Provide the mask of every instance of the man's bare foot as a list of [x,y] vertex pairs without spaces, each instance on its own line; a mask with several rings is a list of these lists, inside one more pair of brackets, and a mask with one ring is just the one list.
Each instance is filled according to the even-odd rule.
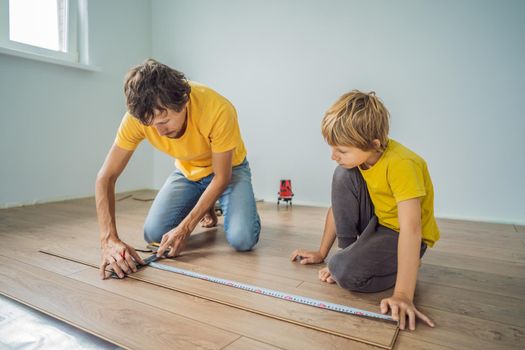
[[215,211],[214,207],[212,207],[205,215],[201,220],[201,226],[207,228],[209,228],[217,226],[218,219],[216,214]]
[[336,282],[331,276],[331,274],[328,268],[329,267],[322,268],[324,269],[319,270],[319,279],[324,282],[326,282],[332,284]]

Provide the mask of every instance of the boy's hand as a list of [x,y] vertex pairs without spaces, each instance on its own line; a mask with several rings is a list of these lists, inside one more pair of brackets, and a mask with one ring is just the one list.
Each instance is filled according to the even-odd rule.
[[394,320],[399,321],[399,327],[401,330],[405,330],[406,318],[408,315],[409,321],[409,329],[415,331],[416,317],[421,319],[427,323],[431,327],[435,326],[433,322],[428,317],[418,310],[417,310],[412,301],[406,296],[394,293],[392,297],[383,299],[380,304],[381,312],[383,314],[387,313],[389,308],[391,309],[392,313],[392,317]]
[[308,251],[300,249],[296,249],[292,254],[291,257],[291,261],[296,261],[294,260],[299,259],[301,264],[315,264],[322,263],[324,260],[324,256],[318,251]]

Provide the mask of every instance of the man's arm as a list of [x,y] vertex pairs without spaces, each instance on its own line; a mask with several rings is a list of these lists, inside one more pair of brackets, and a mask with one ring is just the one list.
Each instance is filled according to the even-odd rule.
[[202,218],[214,204],[230,183],[232,172],[232,164],[233,150],[219,153],[212,153],[212,164],[214,176],[210,184],[203,193],[196,205],[178,226],[164,235],[161,240],[157,255],[162,256],[165,251],[169,250],[167,257],[174,257],[181,251],[187,238],[195,228]]
[[100,274],[102,278],[107,278],[110,274],[105,270],[108,266],[122,278],[127,273],[136,271],[135,263],[132,258],[141,263],[143,262],[134,249],[127,245],[119,239],[116,227],[115,212],[115,185],[118,178],[126,166],[134,151],[125,150],[113,144],[97,176],[96,185],[96,205],[100,234],[100,239],[102,254],[100,268]]
[[335,222],[333,216],[332,208],[329,208],[326,216],[325,225],[320,247],[318,251],[309,251],[301,249],[297,249],[293,252],[291,256],[291,260],[294,261],[299,257],[301,264],[315,264],[322,263],[327,256],[335,240],[336,236],[336,231]]
[[416,316],[422,319],[430,326],[434,326],[433,322],[426,316],[415,308],[413,301],[420,259],[420,249],[422,237],[421,210],[420,198],[406,200],[398,203],[398,213],[400,228],[398,247],[398,268],[395,288],[392,297],[381,300],[381,312],[386,313],[390,307],[394,320],[399,320],[400,329],[404,330],[407,315],[409,318],[409,329],[414,331],[415,327]]

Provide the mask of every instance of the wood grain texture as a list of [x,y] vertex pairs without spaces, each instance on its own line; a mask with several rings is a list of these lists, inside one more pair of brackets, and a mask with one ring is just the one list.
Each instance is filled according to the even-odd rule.
[[171,290],[128,278],[121,280],[100,280],[97,273],[93,268],[69,276],[72,278],[116,294],[124,295],[142,303],[174,313],[221,329],[230,330],[249,338],[255,339],[279,348],[288,349],[320,349],[329,344],[332,349],[376,349],[378,348],[305,328],[231,307],[182,293],[175,293]]
[[158,348],[181,348],[220,349],[238,338],[237,334],[212,327],[161,309],[154,309],[136,301],[110,293],[84,283],[73,280],[63,276],[0,256],[0,292],[5,295],[109,341],[123,347],[133,349]]
[[470,271],[495,274],[501,276],[525,278],[525,273],[524,264],[512,261],[504,261],[492,259],[489,257],[467,257],[460,253],[452,253],[439,249],[432,249],[430,254],[425,254],[423,261],[423,264],[428,264],[440,266],[444,268],[449,268],[462,269]]
[[[400,332],[395,349],[525,349],[523,297],[525,273],[525,229],[521,226],[479,223],[456,220],[437,220],[443,237],[434,248],[428,250],[422,261],[416,293],[416,305],[433,318],[438,326],[433,330],[420,323],[415,332]],[[129,280],[119,281],[99,281],[95,270],[80,268],[75,264],[61,266],[60,261],[39,256],[36,248],[83,249],[90,255],[98,258],[98,234],[93,197],[77,200],[26,207],[0,210],[0,254],[64,275],[104,292],[182,317],[209,327],[239,335],[223,346],[254,345],[266,345],[286,349],[348,349],[372,349],[373,347],[296,326],[166,289],[154,292],[159,298],[149,298],[150,290],[141,282]],[[242,254],[234,253],[225,242],[221,217],[218,229],[197,229],[184,253],[176,262],[181,267],[201,272],[354,306],[376,312],[381,299],[390,295],[392,290],[370,294],[347,292],[335,285],[328,285],[317,280],[317,271],[325,265],[303,266],[289,261],[288,257],[296,247],[317,249],[321,236],[326,208],[298,207],[277,209],[275,203],[258,204],[263,226],[260,242],[253,252]],[[137,247],[143,247],[142,226],[150,204],[128,198],[117,203],[117,221],[120,235],[128,242]],[[145,198],[155,193],[142,190],[139,195]],[[284,310],[289,314],[298,311]]]
[[48,270],[65,276],[86,269],[86,266],[48,255],[38,253],[38,251],[42,246],[43,240],[33,239],[28,238],[25,236],[17,236],[4,233],[0,233],[0,255],[13,259],[24,262],[37,267],[44,267]]
[[[159,286],[163,286],[179,292],[210,299],[214,301],[264,315],[272,316],[279,319],[324,329],[328,332],[332,331],[356,340],[366,343],[376,344],[386,348],[390,347],[396,335],[397,328],[394,323],[381,321],[343,314],[277,299],[214,283],[148,267],[135,273],[130,277]],[[80,250],[64,249],[58,251],[58,247],[48,252],[66,257],[75,257],[86,262],[94,267],[98,261],[90,251],[85,249]],[[236,280],[243,283],[254,283],[253,279],[235,278],[236,276],[224,273],[215,273],[214,277]],[[162,264],[188,269],[188,265],[181,266],[177,260],[163,259]],[[197,267],[189,268],[196,272],[211,274],[208,270]],[[285,287],[278,289],[285,292],[291,291]],[[313,295],[309,297],[322,297],[322,294]],[[259,284],[257,286],[266,287]]]
[[[520,299],[498,297],[482,291],[473,291],[423,282],[418,282],[415,301],[418,309],[431,317],[437,323],[437,328],[430,329],[420,322],[415,332],[401,332],[398,340],[405,337],[413,338],[411,334],[417,334],[417,340],[424,340],[431,343],[457,349],[485,348],[492,349],[517,347],[524,342],[525,330],[523,326],[523,316],[524,306]],[[390,291],[379,293],[370,294],[362,293],[350,293],[353,298],[376,305],[385,297],[389,296]],[[349,299],[349,293],[334,285],[329,292],[331,301],[340,302]],[[322,291],[324,286],[309,283],[305,283],[298,287],[302,294],[307,294],[309,290]]]
[[243,337],[240,338],[224,348],[222,349],[227,350],[275,350],[279,349],[279,348],[260,342],[255,340]]

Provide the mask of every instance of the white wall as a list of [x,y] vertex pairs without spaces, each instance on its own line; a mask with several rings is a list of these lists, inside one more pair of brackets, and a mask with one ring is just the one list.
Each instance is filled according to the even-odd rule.
[[[525,93],[525,1],[446,0],[360,1],[271,0],[251,1],[157,0],[152,3],[153,33],[153,56],[185,72],[191,79],[207,83],[229,98],[236,105],[253,172],[256,195],[275,202],[279,178],[292,178],[297,203],[329,205],[331,176],[334,166],[318,128],[325,109],[342,93],[351,89],[375,90],[392,113],[391,136],[421,154],[429,164],[436,192],[436,212],[438,216],[525,224],[525,161],[523,141],[525,126],[522,100]],[[171,167],[171,161],[159,156],[155,161],[157,187]]]
[[[525,1],[458,1],[404,0],[400,1],[228,0],[155,0],[111,1],[89,0],[92,56],[94,63],[103,69],[99,72],[87,72],[40,62],[0,55],[0,206],[44,200],[92,195],[95,176],[112,141],[125,106],[122,91],[123,76],[129,67],[141,62],[150,55],[183,71],[192,79],[207,83],[231,99],[237,108],[253,171],[256,195],[275,202],[279,178],[292,178],[297,203],[329,205],[330,180],[334,165],[319,131],[320,120],[327,107],[343,92],[354,88],[375,90],[392,112],[392,136],[418,152],[428,161],[436,190],[436,211],[439,216],[525,224],[524,186],[525,160],[521,139],[525,125],[520,101],[525,94]],[[119,191],[160,186],[173,167],[173,161],[143,144],[117,184]]]
[[[96,175],[112,143],[121,118],[125,111],[125,103],[123,93],[123,78],[127,70],[151,55],[151,7],[149,1],[137,0],[130,1],[122,0],[115,1],[89,0],[89,16],[91,55],[94,64],[102,68],[100,72],[91,72],[0,54],[0,207],[27,203],[93,195]],[[153,152],[151,148],[142,146],[132,159],[130,164],[118,183],[118,191],[150,187],[153,180]]]

